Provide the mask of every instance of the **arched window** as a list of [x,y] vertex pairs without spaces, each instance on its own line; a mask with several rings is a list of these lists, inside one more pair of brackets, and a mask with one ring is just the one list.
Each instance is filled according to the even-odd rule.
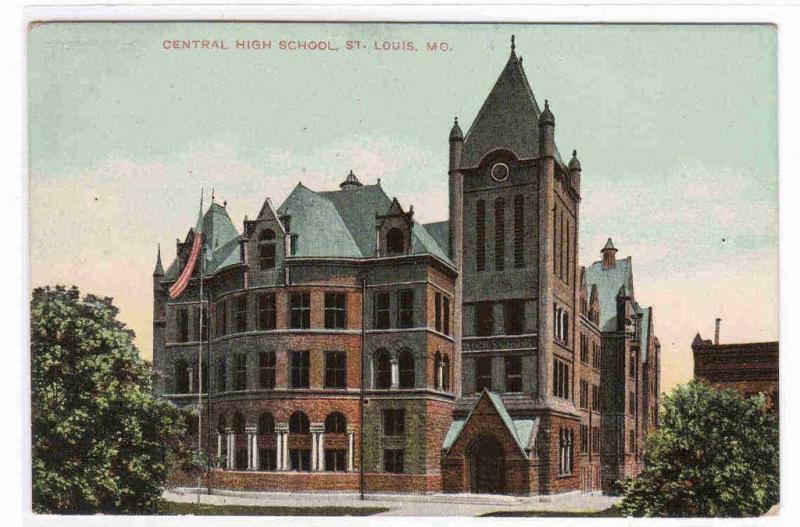
[[189,391],[190,377],[187,362],[181,359],[175,363],[175,393],[188,393]]
[[399,255],[405,253],[405,245],[404,234],[402,230],[396,227],[394,227],[389,229],[386,235],[386,239],[387,253],[390,255]]
[[259,266],[261,270],[273,269],[275,266],[275,239],[276,237],[274,232],[270,229],[264,229],[259,236],[259,244],[258,248]]
[[505,203],[503,198],[499,197],[495,200],[495,233],[494,256],[496,270],[504,270],[505,258]]
[[399,355],[398,359],[399,367],[399,388],[413,388],[415,384],[414,358],[411,352],[407,350],[402,350]]
[[513,205],[514,213],[514,267],[519,268],[524,267],[524,200],[523,195],[519,194],[515,196]]
[[291,415],[289,422],[289,432],[296,434],[309,434],[310,425],[309,424],[309,420],[306,414],[301,411],[297,411]]
[[485,200],[478,200],[476,204],[475,230],[476,232],[476,246],[475,250],[476,262],[476,271],[483,271],[485,268],[485,242],[486,238],[485,227]]
[[325,422],[325,433],[344,433],[346,430],[346,421],[344,416],[339,412],[332,412],[326,417]]
[[233,417],[233,428],[234,434],[239,435],[245,435],[245,420],[243,416],[240,412],[236,412]]
[[375,363],[374,382],[375,389],[388,389],[391,385],[391,363],[388,351],[384,350],[380,350],[375,354],[374,365]]
[[264,412],[259,416],[258,425],[258,434],[273,434],[275,431],[275,424],[274,419],[272,414],[268,412]]
[[442,360],[442,391],[450,391],[450,361],[449,356],[445,355]]
[[224,415],[219,415],[218,418],[217,428],[217,432],[221,434],[224,434],[227,427],[226,419],[225,419]]
[[438,351],[435,353],[434,362],[435,367],[434,370],[434,389],[438,390],[442,388],[442,360],[441,355]]

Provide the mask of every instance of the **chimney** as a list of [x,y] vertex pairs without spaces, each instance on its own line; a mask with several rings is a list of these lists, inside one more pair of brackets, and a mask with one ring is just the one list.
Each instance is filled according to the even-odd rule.
[[715,323],[715,332],[714,343],[715,345],[719,345],[719,340],[720,328],[721,318],[716,318]]

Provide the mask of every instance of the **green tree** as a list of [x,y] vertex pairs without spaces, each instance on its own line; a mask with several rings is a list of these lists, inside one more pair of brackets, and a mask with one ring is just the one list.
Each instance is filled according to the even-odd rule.
[[142,359],[133,343],[134,333],[116,318],[118,311],[111,299],[88,295],[81,299],[78,289],[58,286],[34,289],[31,303],[32,491],[33,511],[43,513],[137,513],[157,511],[163,486],[171,469],[186,458],[179,439],[185,431],[187,412],[152,395],[152,374],[149,365]]
[[745,398],[736,391],[728,389],[720,390],[699,382],[693,381],[676,388],[664,398],[660,417],[661,427],[648,441],[644,470],[635,478],[622,482],[622,498],[619,508],[627,514],[638,516],[698,517],[733,517],[761,515],[779,501],[779,432],[777,418],[764,410],[763,396]]

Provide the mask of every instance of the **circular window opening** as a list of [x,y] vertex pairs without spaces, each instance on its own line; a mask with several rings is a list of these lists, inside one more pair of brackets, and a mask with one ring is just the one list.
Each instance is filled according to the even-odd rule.
[[508,178],[509,174],[509,167],[504,163],[497,162],[493,165],[491,169],[491,176],[495,181],[500,182],[504,181]]

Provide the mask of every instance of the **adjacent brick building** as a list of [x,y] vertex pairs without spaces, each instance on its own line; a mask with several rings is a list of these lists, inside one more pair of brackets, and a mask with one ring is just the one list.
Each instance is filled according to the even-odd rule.
[[[240,233],[222,206],[214,202],[177,248],[176,260],[164,271],[159,256],[154,275],[154,368],[160,373],[157,392],[179,404],[196,405],[198,381],[204,388],[202,445],[215,461],[208,483],[217,487],[268,490],[357,490],[363,484],[366,491],[538,494],[599,490],[639,470],[647,431],[657,426],[659,347],[654,334],[652,308],[641,307],[634,297],[631,258],[617,261],[611,239],[603,250],[603,259],[585,269],[577,263],[581,168],[576,153],[564,164],[555,142],[555,118],[546,100],[542,110],[533,94],[512,42],[509,59],[466,136],[456,120],[449,135],[449,219],[420,225],[412,209],[387,196],[380,185],[363,185],[351,171],[336,191],[315,191],[299,184],[278,209],[267,198],[254,221],[245,217]],[[170,301],[167,291],[179,276],[201,227],[204,238],[202,297],[198,270],[181,297]]]

